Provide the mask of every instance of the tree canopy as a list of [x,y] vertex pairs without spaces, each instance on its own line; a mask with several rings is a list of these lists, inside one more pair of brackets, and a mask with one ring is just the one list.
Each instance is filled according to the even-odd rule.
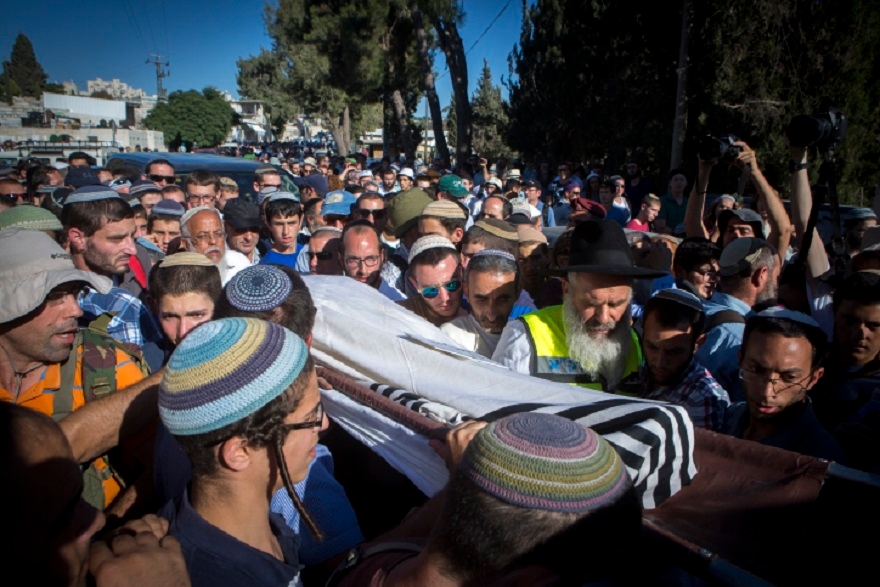
[[169,95],[167,103],[158,103],[144,120],[144,125],[149,129],[163,131],[166,141],[172,148],[182,142],[195,143],[202,147],[218,145],[226,139],[233,125],[237,123],[238,116],[216,88],[207,87],[201,93],[195,90],[173,92]]
[[12,47],[10,59],[3,62],[3,70],[0,76],[0,97],[10,103],[12,96],[27,96],[38,98],[42,95],[48,77],[36,57],[33,46],[28,37],[20,32]]
[[479,155],[492,159],[507,158],[512,155],[506,141],[508,122],[507,106],[503,101],[500,88],[492,83],[491,71],[486,60],[484,60],[481,76],[471,103],[473,115],[472,124],[473,148]]

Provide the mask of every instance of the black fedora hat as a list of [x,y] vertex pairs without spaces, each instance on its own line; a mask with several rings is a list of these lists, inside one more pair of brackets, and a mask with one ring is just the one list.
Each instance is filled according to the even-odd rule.
[[665,272],[635,266],[634,259],[624,231],[615,220],[591,220],[579,223],[572,234],[569,266],[559,268],[558,273],[581,272],[605,275],[653,278],[665,276]]

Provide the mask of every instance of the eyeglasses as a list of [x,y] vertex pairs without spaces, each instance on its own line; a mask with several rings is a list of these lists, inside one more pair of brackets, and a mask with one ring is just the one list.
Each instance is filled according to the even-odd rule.
[[195,235],[190,238],[191,241],[197,244],[214,241],[223,240],[226,236],[225,232],[221,231],[216,231],[212,233],[202,233]]
[[804,382],[809,380],[813,374],[812,370],[804,377],[798,380],[791,375],[784,375],[779,378],[768,378],[763,373],[759,373],[750,369],[742,368],[739,371],[739,376],[741,380],[757,385],[764,386],[769,382],[775,395],[797,387],[804,389],[805,387]]
[[427,299],[432,299],[438,297],[441,287],[451,294],[460,290],[462,285],[460,280],[456,278],[438,286],[429,286],[421,289],[418,292],[421,296]]
[[3,196],[8,198],[14,200],[22,199],[23,201],[25,199],[27,194],[25,193],[14,193],[10,194],[3,194]]
[[324,412],[323,403],[320,401],[316,409],[316,420],[312,421],[298,423],[286,424],[282,425],[281,428],[285,434],[295,430],[301,430],[306,429],[319,428],[323,426]]
[[374,267],[380,262],[380,256],[376,255],[372,255],[364,258],[352,257],[347,257],[343,260],[346,266],[351,269],[357,269],[362,264],[368,267]]
[[163,181],[167,183],[175,183],[176,179],[173,175],[169,176],[154,174],[149,174],[149,179],[154,182],[158,183]]
[[203,203],[208,204],[214,201],[216,197],[215,195],[207,195],[187,194],[186,197],[187,202],[194,201],[192,202]]
[[87,285],[80,282],[71,282],[65,284],[59,285],[48,293],[45,298],[45,304],[56,306],[61,304],[66,300],[67,296],[71,296],[77,300],[81,293],[86,289]]
[[327,251],[316,252],[310,251],[308,253],[310,259],[316,259],[322,261],[330,260],[334,253]]
[[385,217],[387,215],[387,211],[383,209],[357,209],[356,212],[359,217],[365,219],[370,217],[379,218]]

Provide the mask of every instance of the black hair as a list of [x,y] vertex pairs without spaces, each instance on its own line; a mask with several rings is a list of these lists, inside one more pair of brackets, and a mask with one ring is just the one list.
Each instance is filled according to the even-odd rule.
[[819,328],[789,319],[759,316],[755,315],[747,320],[741,346],[741,355],[745,356],[749,339],[752,333],[771,334],[778,334],[786,338],[806,338],[812,346],[811,363],[813,368],[819,367],[826,354],[828,343],[826,334]]
[[164,296],[178,296],[190,293],[200,293],[206,296],[216,305],[220,297],[222,289],[220,274],[216,266],[181,265],[164,267],[159,263],[150,271],[148,286],[148,291],[154,307],[158,309],[158,304]]
[[166,165],[170,167],[174,168],[173,164],[169,160],[162,158],[158,158],[150,161],[145,165],[144,170],[145,175],[150,175],[150,170],[153,165]]
[[436,265],[449,256],[453,256],[457,265],[462,260],[457,250],[446,247],[434,247],[425,250],[416,255],[409,264],[410,271],[418,266],[432,266]]
[[106,224],[126,219],[134,218],[134,212],[129,204],[120,198],[108,198],[99,200],[67,204],[63,206],[61,214],[61,222],[65,232],[72,228],[76,228],[82,231],[87,236],[92,236]]
[[833,298],[833,306],[836,311],[844,301],[852,301],[861,305],[871,305],[880,304],[880,273],[872,271],[858,271],[845,278],[838,288],[835,290]]
[[705,312],[665,298],[654,296],[645,304],[643,315],[643,324],[646,323],[650,314],[656,314],[656,319],[661,327],[670,329],[678,327],[683,324],[687,324],[692,330],[692,340],[696,340],[704,331],[706,319]]
[[302,207],[300,203],[290,198],[282,198],[274,200],[270,200],[266,203],[265,210],[265,220],[270,223],[273,218],[287,218],[293,216],[301,217],[302,211]]
[[699,267],[707,263],[716,262],[720,259],[721,250],[719,246],[708,239],[701,237],[689,237],[682,240],[677,249],[673,261],[673,269],[679,269],[683,271],[689,271]]

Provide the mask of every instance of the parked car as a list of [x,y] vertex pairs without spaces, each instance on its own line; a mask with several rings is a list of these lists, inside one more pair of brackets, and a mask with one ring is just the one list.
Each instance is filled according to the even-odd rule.
[[[196,169],[204,169],[212,171],[221,176],[229,177],[235,181],[239,188],[239,196],[255,202],[256,197],[254,187],[255,171],[264,164],[251,160],[198,153],[179,153],[136,152],[132,153],[118,153],[111,156],[108,161],[121,160],[126,164],[142,171],[148,163],[156,159],[166,159],[173,165],[179,185],[190,172]],[[276,166],[282,179],[282,185],[284,190],[298,193],[291,176],[279,167]]]

